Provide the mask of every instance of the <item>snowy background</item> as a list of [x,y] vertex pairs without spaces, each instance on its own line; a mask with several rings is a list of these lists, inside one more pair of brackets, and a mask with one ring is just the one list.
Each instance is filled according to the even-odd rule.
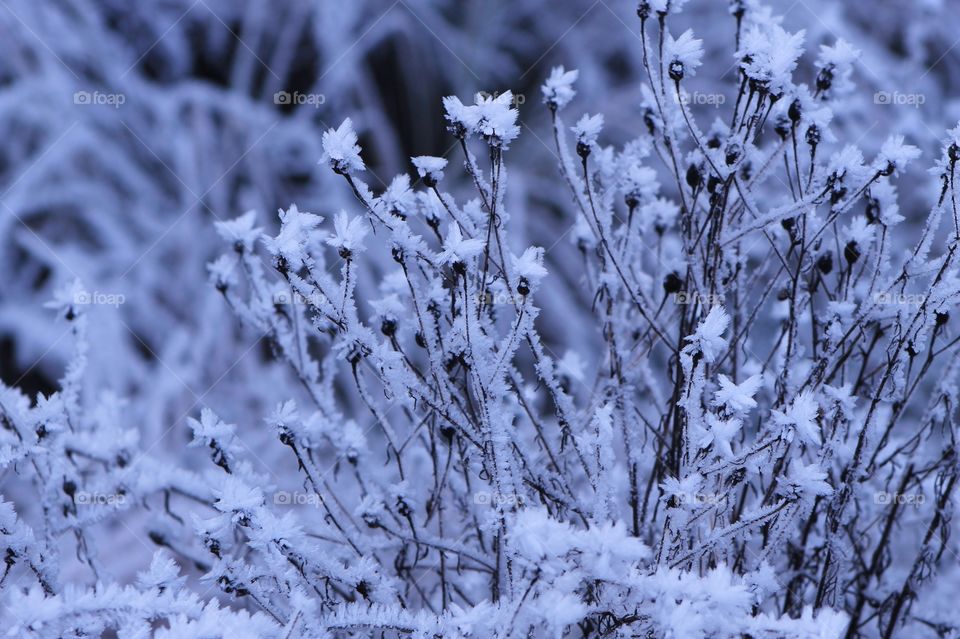
[[[644,27],[655,81],[647,74],[637,3],[618,0],[350,0],[1,1],[0,6],[0,415],[0,550],[8,553],[0,600],[0,631],[16,636],[346,636],[373,633],[497,636],[958,636],[949,598],[960,582],[950,520],[955,472],[953,382],[952,322],[939,319],[954,302],[952,194],[938,202],[960,111],[960,21],[947,1],[674,1],[665,22],[674,38],[691,28],[702,49],[678,47],[690,100],[679,109],[672,79],[659,83],[657,1]],[[798,154],[787,141],[745,207],[771,216],[729,254],[731,221],[696,240],[719,247],[708,298],[727,309],[733,329],[706,305],[675,305],[664,279],[702,265],[684,254],[681,195],[700,192],[661,141],[670,137],[682,162],[699,163],[704,185],[713,160],[698,143],[713,135],[725,145],[748,63],[734,53],[752,25],[779,51],[781,34],[804,32],[798,62],[771,59],[783,93],[745,154],[756,169],[777,145],[774,122],[805,89]],[[784,304],[778,254],[806,274],[825,247],[795,244],[782,218],[806,214],[828,227],[837,289]],[[845,193],[784,216],[795,182],[838,193],[830,174],[870,175],[896,163],[870,193],[851,177]],[[860,343],[815,390],[802,382],[817,369],[816,331],[833,339],[855,329]],[[938,294],[914,323],[915,300],[878,310],[867,303],[908,263],[911,279],[900,295]],[[664,415],[686,414],[676,460],[656,462]],[[814,94],[827,47],[840,39],[857,55],[837,53],[832,87]],[[448,96],[489,109],[489,117],[464,112],[471,169]],[[883,209],[883,233],[856,220],[872,196]],[[804,133],[812,121],[823,131],[814,171]],[[552,106],[541,89],[557,65],[578,70],[577,81],[554,74]],[[777,472],[792,478],[798,496],[778,498]],[[858,267],[840,275],[850,241],[858,241]],[[649,493],[642,519],[630,500],[637,485]],[[410,273],[398,275],[397,245],[406,249]],[[582,180],[579,141],[594,163]],[[885,146],[895,134],[921,153]],[[639,192],[635,223],[633,217],[625,183]],[[857,462],[862,431],[870,464]],[[566,120],[555,139],[553,108]],[[477,327],[483,306],[499,309]],[[791,352],[781,332],[804,343]]]

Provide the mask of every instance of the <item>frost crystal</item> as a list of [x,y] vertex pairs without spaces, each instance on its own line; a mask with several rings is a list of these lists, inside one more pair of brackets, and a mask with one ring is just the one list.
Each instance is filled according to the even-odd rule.
[[575,96],[576,92],[573,86],[579,75],[579,71],[575,69],[566,72],[563,66],[559,66],[552,69],[550,75],[544,83],[541,88],[544,103],[557,110],[564,108]]
[[323,155],[320,162],[329,165],[336,173],[349,174],[360,172],[366,168],[360,156],[361,149],[358,144],[358,140],[350,118],[346,118],[337,129],[328,129],[322,136]]

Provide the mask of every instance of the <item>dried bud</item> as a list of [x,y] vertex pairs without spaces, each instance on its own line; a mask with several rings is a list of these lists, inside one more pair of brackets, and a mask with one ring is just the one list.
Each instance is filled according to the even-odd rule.
[[679,292],[683,284],[683,281],[678,273],[674,271],[669,273],[664,279],[663,286],[665,293],[669,295]]
[[695,164],[690,164],[686,173],[686,183],[693,189],[697,189],[702,183],[703,177],[699,166]]
[[396,332],[397,324],[394,319],[387,318],[382,321],[380,328],[382,334],[388,337],[392,337]]
[[669,77],[675,82],[679,82],[683,79],[684,75],[684,64],[679,60],[675,60],[670,63],[668,71]]
[[707,189],[708,193],[713,194],[717,192],[718,187],[722,184],[722,180],[718,176],[711,174],[708,179],[707,184]]
[[789,135],[792,127],[791,122],[786,116],[780,115],[776,119],[774,128],[775,132],[781,140],[785,140]]
[[788,117],[794,124],[800,121],[802,115],[802,111],[801,104],[799,99],[795,99],[791,104],[788,110]]
[[833,259],[832,252],[828,251],[819,256],[816,263],[818,270],[824,275],[829,274],[833,268]]
[[649,134],[651,135],[655,134],[656,128],[653,110],[648,107],[644,110],[643,119],[644,123],[647,128]]
[[865,211],[865,215],[868,223],[873,224],[879,220],[880,214],[880,205],[878,199],[868,196],[867,199]]
[[529,283],[526,278],[522,277],[518,281],[517,291],[520,295],[526,297],[530,292]]
[[858,261],[861,255],[860,249],[856,241],[852,240],[846,244],[844,251],[844,257],[849,264],[853,264]]
[[833,76],[833,65],[828,65],[820,70],[816,79],[816,87],[819,92],[823,92],[829,90],[832,84]]
[[728,166],[736,164],[742,156],[742,148],[738,142],[730,142],[725,149],[725,161]]

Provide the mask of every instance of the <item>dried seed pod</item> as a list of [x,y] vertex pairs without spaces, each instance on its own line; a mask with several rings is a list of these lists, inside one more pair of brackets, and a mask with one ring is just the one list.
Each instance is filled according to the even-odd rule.
[[860,247],[856,241],[852,240],[846,244],[844,251],[844,257],[848,263],[852,265],[858,261],[861,255]]
[[816,266],[823,275],[829,274],[833,268],[833,257],[832,252],[828,251],[818,257],[816,264]]
[[679,274],[674,271],[666,275],[663,282],[663,287],[666,294],[675,294],[682,288],[683,282]]

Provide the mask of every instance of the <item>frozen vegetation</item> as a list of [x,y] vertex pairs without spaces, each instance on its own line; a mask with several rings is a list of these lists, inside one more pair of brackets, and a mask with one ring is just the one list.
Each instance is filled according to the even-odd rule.
[[958,501],[957,405],[960,400],[960,194],[954,39],[959,22],[945,2],[860,3],[652,0],[640,2],[377,0],[342,2],[9,0],[0,4],[4,34],[0,67],[0,265],[0,556],[0,635],[19,638],[636,637],[655,639],[960,637],[955,598],[960,582],[952,514]]

